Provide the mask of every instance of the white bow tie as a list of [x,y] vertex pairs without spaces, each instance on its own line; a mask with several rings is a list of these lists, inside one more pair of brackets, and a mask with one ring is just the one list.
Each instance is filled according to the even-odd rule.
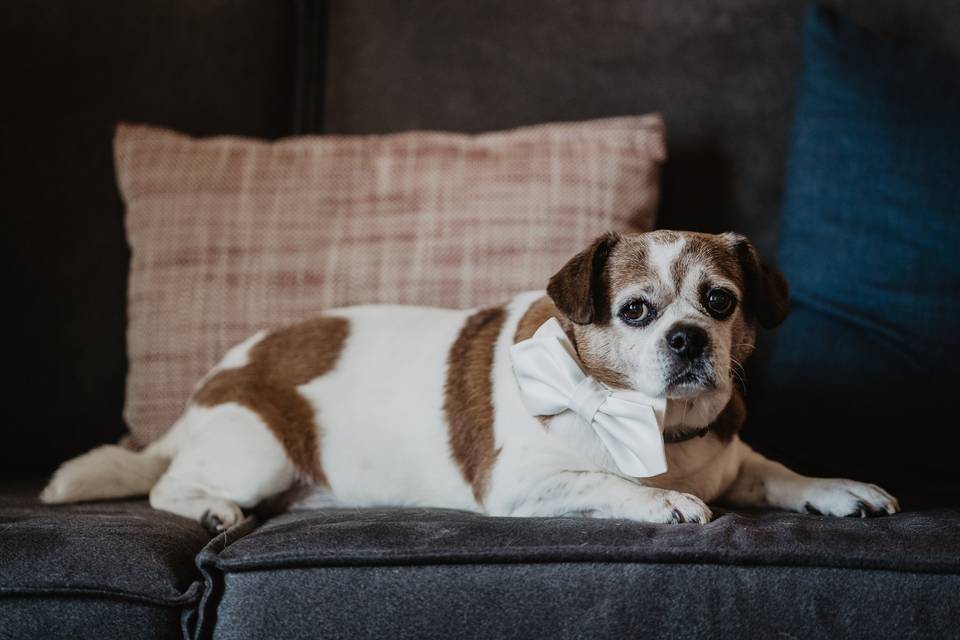
[[511,346],[511,359],[525,408],[534,416],[551,416],[570,410],[591,425],[623,474],[634,477],[648,477],[661,474],[667,470],[661,427],[667,400],[650,398],[636,391],[612,391],[584,372],[569,340],[556,318],[550,318],[528,339]]

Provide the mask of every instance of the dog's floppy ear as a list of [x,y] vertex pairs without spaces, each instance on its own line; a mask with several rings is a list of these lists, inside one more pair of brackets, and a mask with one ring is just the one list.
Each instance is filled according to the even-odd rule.
[[725,234],[732,245],[740,266],[744,281],[744,305],[747,311],[753,315],[763,328],[773,328],[781,324],[788,314],[790,305],[788,284],[783,275],[777,270],[771,267],[761,260],[757,251],[747,238],[740,234]]
[[599,237],[586,249],[573,257],[550,279],[547,289],[547,293],[559,309],[575,324],[588,324],[594,322],[604,322],[609,320],[608,297],[608,285],[604,276],[605,265],[611,251],[621,237],[615,233],[608,233]]

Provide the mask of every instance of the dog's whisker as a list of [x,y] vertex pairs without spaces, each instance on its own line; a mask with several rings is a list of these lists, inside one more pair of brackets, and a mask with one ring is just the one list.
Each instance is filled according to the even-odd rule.
[[745,392],[747,391],[746,376],[745,367],[739,360],[732,356],[730,356],[731,364],[730,368],[731,376],[737,379]]

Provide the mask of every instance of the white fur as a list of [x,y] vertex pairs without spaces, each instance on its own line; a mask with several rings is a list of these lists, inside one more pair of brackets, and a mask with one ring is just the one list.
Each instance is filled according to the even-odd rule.
[[198,381],[194,387],[195,391],[201,388],[208,380],[221,371],[226,369],[243,368],[249,361],[249,354],[252,348],[262,340],[269,333],[265,330],[260,330],[245,340],[229,349],[220,361]]
[[[496,515],[550,516],[577,514],[658,522],[708,522],[712,515],[706,503],[720,498],[735,505],[764,505],[843,516],[863,509],[896,512],[897,501],[877,487],[851,481],[804,478],[755,453],[736,437],[726,443],[713,435],[667,446],[669,472],[650,479],[623,477],[592,429],[567,412],[545,424],[527,414],[520,398],[509,360],[509,351],[520,317],[543,292],[531,292],[514,297],[495,348],[492,373],[495,447],[498,452],[484,499],[479,503],[452,455],[443,407],[449,349],[471,312],[383,305],[331,310],[329,314],[349,319],[349,334],[334,370],[298,388],[315,408],[322,468],[330,488],[317,498],[321,503],[347,506],[412,505],[464,509]],[[152,506],[199,520],[207,513],[221,529],[235,524],[245,509],[292,486],[298,474],[273,433],[256,413],[233,403],[205,408],[191,405],[166,436],[140,454],[105,446],[66,463],[55,474],[41,497],[49,503],[149,493]],[[665,329],[675,321],[697,322],[709,330],[718,351],[730,350],[729,331],[703,320],[683,294],[694,282],[670,283],[670,268],[683,244],[651,245],[652,264],[661,281],[682,293],[662,310],[663,318],[645,334],[623,332],[609,357],[656,362]],[[710,423],[730,397],[728,363],[717,361],[723,388],[702,397],[669,399],[666,426],[698,426]],[[261,332],[231,350],[213,371],[244,366],[250,350],[265,334]],[[663,386],[653,368],[652,378],[635,377],[638,388]],[[636,292],[613,292],[615,306]]]
[[176,450],[169,468],[149,493],[152,507],[199,520],[208,514],[214,518],[214,524],[223,529],[235,524],[242,515],[240,508],[250,508],[290,487],[297,475],[277,439],[257,414],[233,402],[208,408],[191,406],[170,435],[176,443]]
[[685,239],[681,237],[675,241],[670,243],[647,242],[646,246],[648,254],[648,263],[652,269],[657,275],[661,283],[669,284],[671,287],[678,283],[674,283],[671,273],[671,267],[680,255],[686,243]]
[[355,506],[386,505],[439,505],[453,508],[479,510],[471,489],[451,457],[443,406],[448,352],[470,312],[389,306],[338,309],[329,313],[350,319],[350,332],[336,369],[299,389],[314,404],[322,438],[322,467],[335,497],[343,503]]
[[48,503],[61,503],[82,500],[97,500],[145,495],[167,468],[170,459],[163,457],[136,453],[115,445],[104,445],[66,462],[56,471],[41,494],[41,500]]

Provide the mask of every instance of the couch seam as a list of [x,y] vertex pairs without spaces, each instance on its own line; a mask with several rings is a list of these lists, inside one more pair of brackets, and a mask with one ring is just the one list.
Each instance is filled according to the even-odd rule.
[[721,560],[709,560],[682,558],[661,558],[646,560],[635,559],[532,557],[519,561],[508,558],[490,558],[478,561],[468,556],[447,555],[434,557],[396,557],[388,559],[364,558],[345,561],[339,558],[319,559],[298,558],[293,556],[279,557],[268,562],[235,563],[224,563],[215,559],[214,566],[223,574],[234,572],[241,573],[291,568],[401,567],[405,566],[488,565],[506,564],[525,565],[552,564],[629,564],[646,565],[661,564],[758,568],[832,569],[850,571],[878,571],[902,574],[933,575],[949,575],[960,576],[960,568],[941,570],[934,568],[901,568],[839,565],[766,562],[725,562]]
[[164,598],[149,596],[121,590],[115,590],[96,588],[72,587],[0,587],[0,597],[36,597],[40,596],[73,597],[96,597],[114,599],[129,602],[129,601],[173,608],[180,608],[190,606],[198,602],[200,595],[200,581],[194,581],[180,596],[173,598]]

